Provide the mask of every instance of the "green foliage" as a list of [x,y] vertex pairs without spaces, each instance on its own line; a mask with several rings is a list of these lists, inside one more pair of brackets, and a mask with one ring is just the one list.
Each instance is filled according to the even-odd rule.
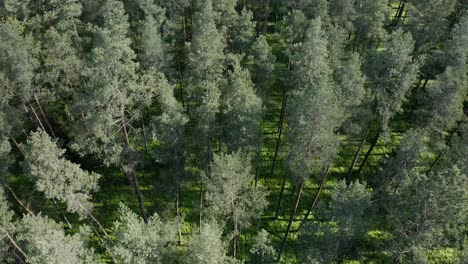
[[447,235],[458,241],[463,241],[463,236],[460,232],[466,228],[467,219],[466,218],[468,209],[466,205],[468,183],[466,175],[457,168],[452,167],[427,175],[413,171],[406,174],[400,185],[398,191],[393,194],[387,206],[388,216],[394,237],[391,242],[390,248],[395,260],[419,263],[428,257],[428,249],[445,246]]
[[88,239],[92,230],[86,226],[80,227],[79,233],[72,235],[65,234],[61,224],[57,223],[45,216],[37,215],[38,216],[25,215],[18,228],[17,240],[23,247],[28,258],[28,263],[42,264],[43,263],[57,264],[65,262],[72,264],[87,264],[98,263],[99,259],[92,249],[88,249]]
[[261,99],[257,96],[252,82],[248,70],[241,68],[239,61],[235,60],[232,65],[233,70],[228,73],[227,82],[222,94],[223,104],[223,114],[225,117],[225,125],[223,128],[227,146],[229,151],[236,151],[240,149],[248,151],[256,148],[259,143],[261,136],[260,123],[263,115]]
[[256,40],[253,44],[251,54],[252,52],[253,62],[251,72],[252,80],[255,85],[258,94],[262,99],[264,104],[266,99],[271,93],[271,87],[273,79],[273,72],[275,67],[274,65],[276,58],[272,53],[271,49],[264,35],[259,35]]
[[301,241],[306,241],[311,242],[304,245],[305,249],[305,257],[304,261],[310,262],[327,263],[331,263],[335,261],[341,262],[348,257],[353,256],[358,252],[360,240],[362,241],[370,224],[370,219],[369,214],[372,204],[371,200],[372,192],[366,188],[365,184],[361,184],[359,181],[348,184],[343,180],[332,190],[330,203],[320,209],[319,215],[328,220],[327,222],[319,221],[315,221],[307,225],[301,236]]
[[227,252],[226,245],[221,239],[222,229],[215,223],[202,223],[201,227],[193,232],[189,239],[189,243],[187,249],[187,256],[184,263],[191,263],[198,264],[211,263],[215,264],[220,263],[231,263],[231,261],[234,263],[231,258],[226,256]]
[[292,63],[294,70],[292,74],[295,88],[291,92],[291,96],[288,115],[288,120],[289,129],[286,139],[289,149],[289,153],[287,161],[288,169],[297,177],[307,177],[313,168],[316,173],[326,162],[330,162],[337,150],[338,140],[337,136],[334,132],[341,123],[339,119],[342,110],[339,106],[335,93],[333,89],[331,72],[328,59],[327,41],[321,28],[321,21],[317,19],[312,21],[306,35],[305,42],[295,56]]
[[250,250],[250,252],[252,255],[250,262],[251,263],[263,264],[274,263],[276,254],[275,250],[271,244],[271,242],[269,238],[268,237],[268,232],[262,228],[261,232],[260,230],[254,240],[253,244]]
[[37,190],[44,193],[47,198],[53,199],[57,199],[67,204],[67,208],[71,212],[77,213],[81,216],[86,216],[88,212],[92,209],[91,198],[91,193],[98,191],[98,181],[100,175],[82,170],[78,164],[75,164],[63,158],[65,150],[60,149],[52,139],[43,131],[38,131],[31,134],[24,149],[25,155],[25,162],[24,164],[28,174],[34,182]]
[[251,186],[255,176],[251,172],[250,160],[244,158],[240,152],[236,152],[232,154],[220,155],[214,155],[214,160],[211,166],[211,173],[206,180],[207,192],[206,198],[208,205],[209,215],[214,219],[222,218],[227,220],[233,225],[233,229],[229,228],[233,233],[233,236],[238,236],[240,231],[250,226],[254,220],[258,218],[267,205],[266,194],[264,190]]
[[121,263],[136,263],[140,264],[149,263],[165,263],[164,260],[167,254],[170,254],[172,249],[170,244],[174,239],[176,235],[176,226],[175,221],[164,221],[156,214],[150,217],[147,224],[143,222],[143,220],[124,205],[120,203],[120,214],[119,218],[114,224],[113,231],[115,235],[116,239],[111,245],[111,250],[114,257]]

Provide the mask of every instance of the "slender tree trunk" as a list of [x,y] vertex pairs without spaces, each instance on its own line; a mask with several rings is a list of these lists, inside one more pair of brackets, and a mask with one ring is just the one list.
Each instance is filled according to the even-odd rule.
[[[183,81],[181,72],[180,61],[177,48],[176,45],[177,45],[175,41],[174,44],[174,50],[177,67],[178,78],[179,84],[180,96],[183,108],[184,106],[185,108],[185,103],[183,89],[184,91]],[[184,35],[185,33],[185,27],[184,29]]]
[[359,145],[359,147],[355,155],[354,156],[352,163],[348,171],[348,174],[346,178],[350,179],[350,178],[352,175],[354,167],[355,166],[364,146],[370,130],[372,126],[373,122],[373,121],[374,120],[370,121],[366,130],[364,136],[361,141]]
[[15,247],[15,249],[19,251],[23,256],[25,261],[28,261],[29,258],[28,257],[22,249],[16,242],[13,238],[8,232],[8,231],[4,229],[2,225],[0,225],[0,231],[5,234],[5,235],[13,246]]
[[300,230],[307,220],[307,219],[311,212],[315,207],[322,190],[325,183],[329,174],[330,169],[330,165],[328,165],[325,169],[323,173],[323,176],[316,193],[314,198],[313,201],[308,209],[300,225],[296,230],[296,232]]
[[199,201],[200,199],[199,212],[199,227],[201,228],[202,223],[203,211],[203,176],[201,176],[200,183],[200,194]]
[[56,200],[53,198],[51,198],[52,201],[59,212],[62,216],[62,217],[70,230],[72,229],[72,226],[66,215],[60,207]]
[[260,167],[261,159],[261,146],[259,142],[257,149],[256,165],[255,180],[255,187],[257,187],[259,176]]
[[46,131],[42,123],[33,106],[31,104],[30,107],[36,119],[36,120],[40,126],[43,131]]
[[399,4],[395,13],[393,20],[393,25],[396,25],[397,17],[398,19],[399,14],[403,1],[404,0],[400,0]]
[[274,219],[276,219],[278,218],[281,206],[281,204],[284,194],[285,186],[287,177],[286,173],[284,173],[280,193],[278,200],[276,209]]
[[[142,217],[145,223],[149,222],[146,213],[146,211],[142,197],[138,181],[134,167],[134,163],[133,165],[131,160],[128,163],[128,168],[126,172],[125,173],[130,180],[131,180],[134,190],[136,196],[138,201]],[[122,106],[121,112],[122,110],[122,130],[124,134],[125,144],[128,151],[130,148],[129,140],[125,116],[125,111],[123,107]]]
[[357,170],[357,175],[359,175],[367,162],[370,155],[378,140],[381,134],[381,128],[379,128],[375,137],[372,142],[370,147],[365,156],[364,159],[360,165],[358,171]]
[[50,131],[53,138],[56,138],[56,136],[48,119],[41,105],[38,97],[36,93],[34,93],[34,97],[37,104],[41,113]]
[[423,91],[428,92],[426,90],[427,82],[428,84],[429,77],[426,77],[426,78],[423,84],[422,89]]
[[275,151],[272,164],[271,173],[272,175],[274,172],[274,170],[276,162],[279,149],[279,146],[281,142],[281,139],[283,128],[285,116],[285,110],[287,102],[287,96],[285,92],[284,93],[282,99],[282,106],[281,111],[280,118],[277,131],[278,131],[278,136],[276,141],[275,150]]
[[237,258],[238,252],[239,239],[238,222],[236,218],[237,217],[233,217],[234,231],[233,229],[234,234],[233,241],[233,258]]
[[5,184],[3,186],[7,188],[13,196],[14,198],[27,213],[31,216],[35,214],[21,201],[13,190],[9,185]]
[[178,178],[178,176],[176,176],[176,212],[177,220],[178,238],[178,244],[181,245],[182,243],[182,239],[181,222],[180,209],[179,207],[180,203],[179,199],[180,199],[179,193],[180,195],[180,184]]
[[275,152],[273,158],[271,170],[271,176],[273,176],[276,163],[279,149],[279,146],[281,142],[281,138],[283,130],[284,121],[285,117],[285,113],[287,102],[287,95],[285,89],[283,92],[282,102],[282,106],[281,109],[280,118],[278,126],[278,136],[276,141]]
[[143,115],[141,118],[142,130],[143,134],[144,144],[145,153],[148,154],[148,149],[147,138],[145,126],[144,119]]
[[291,229],[292,223],[295,217],[300,201],[304,184],[304,178],[301,178],[301,180],[299,186],[293,211],[291,213],[289,221],[285,235],[282,241],[278,255],[277,262],[280,262],[283,251],[284,251],[285,245]]
[[7,133],[10,137],[12,141],[22,155],[24,156],[24,153],[20,146],[16,140],[13,136],[8,130]]
[[264,0],[264,15],[263,26],[263,30],[262,32],[265,37],[267,33],[268,24],[269,10],[269,0]]

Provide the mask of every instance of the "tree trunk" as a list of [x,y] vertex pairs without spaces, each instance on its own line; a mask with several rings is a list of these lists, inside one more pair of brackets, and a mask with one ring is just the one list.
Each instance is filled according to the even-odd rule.
[[24,259],[24,260],[28,262],[29,258],[28,257],[22,249],[16,242],[13,238],[8,232],[8,231],[4,229],[2,225],[0,225],[0,231],[2,231],[8,239],[10,242],[15,248],[17,250],[23,255]]
[[287,102],[287,96],[285,91],[283,91],[282,105],[281,110],[280,118],[278,126],[278,136],[276,142],[275,151],[272,163],[271,172],[271,176],[273,176],[278,154],[279,148],[280,142],[281,144],[281,139],[283,128],[285,116],[285,110]]
[[429,78],[430,77],[426,77],[426,78],[423,84],[422,89],[423,91],[428,92],[426,90],[426,86],[428,82]]
[[[185,103],[183,91],[184,89],[183,85],[183,81],[181,72],[180,63],[179,57],[176,45],[177,45],[175,41],[174,43],[174,50],[177,67],[178,79],[179,83],[180,97],[182,104],[183,107],[185,107]],[[185,33],[185,27],[184,29],[184,35]]]
[[36,119],[36,120],[40,126],[43,131],[46,132],[46,131],[43,125],[36,112],[33,106],[31,104],[30,107]]
[[346,178],[349,179],[352,175],[354,167],[355,166],[357,161],[364,146],[370,130],[372,126],[373,122],[374,121],[370,121],[366,130],[364,136],[361,141],[359,145],[358,151],[356,153],[354,157],[351,165],[349,169],[348,174]]
[[[136,196],[138,201],[141,213],[141,215],[145,223],[148,223],[148,219],[146,213],[146,211],[142,197],[138,181],[135,170],[134,169],[134,164],[132,164],[132,161],[128,161],[127,167],[128,165],[128,167],[125,173],[130,180],[131,180],[134,190]],[[125,143],[127,151],[129,151],[130,147],[125,116],[125,110],[122,106],[121,112],[122,111],[122,130],[124,134]]]
[[41,113],[50,131],[53,138],[56,138],[56,136],[48,119],[41,105],[38,97],[36,93],[34,93],[34,97],[37,104]]
[[267,33],[268,22],[269,12],[269,0],[264,0],[264,9],[263,30],[262,32],[265,37]]
[[199,212],[200,210],[199,215],[199,227],[201,228],[202,223],[203,209],[203,175],[200,180],[200,199]]
[[141,118],[142,130],[143,134],[144,144],[145,153],[148,154],[148,149],[147,138],[145,126],[144,119],[143,115]]
[[29,215],[33,216],[35,214],[24,204],[25,203],[21,201],[13,190],[9,185],[5,184],[2,185],[7,188],[10,191],[14,198],[20,205],[24,210],[28,212]]
[[280,262],[281,256],[284,250],[285,245],[291,229],[292,223],[296,214],[299,204],[301,197],[302,192],[304,184],[304,178],[301,178],[300,184],[299,187],[297,194],[295,203],[293,211],[291,213],[286,232],[281,244],[280,249],[278,255],[277,262]]
[[364,159],[360,165],[358,171],[357,170],[357,175],[359,175],[360,174],[368,159],[379,138],[381,134],[381,128],[379,128],[376,135],[371,144],[371,146],[367,152],[364,158]]
[[179,198],[180,189],[180,185],[178,179],[178,177],[176,177],[176,214],[177,220],[178,238],[178,244],[181,245],[182,243],[182,237],[181,224],[181,220],[179,204],[180,200],[179,202],[180,196]]
[[51,198],[52,201],[58,210],[70,230],[72,229],[72,226],[66,215],[60,207],[56,200],[53,198]]
[[281,206],[281,204],[284,194],[285,187],[287,176],[285,172],[283,176],[283,181],[281,186],[280,195],[278,200],[276,209],[274,219],[276,219],[278,218]]
[[300,225],[296,230],[296,232],[300,230],[307,220],[307,219],[311,212],[315,207],[322,190],[327,178],[329,174],[330,168],[331,165],[328,165],[325,170],[323,174],[323,176],[318,188],[315,196],[312,203],[308,209]]
[[399,4],[395,13],[392,24],[395,25],[396,25],[397,17],[398,19],[399,14],[403,1],[404,0],[400,0]]

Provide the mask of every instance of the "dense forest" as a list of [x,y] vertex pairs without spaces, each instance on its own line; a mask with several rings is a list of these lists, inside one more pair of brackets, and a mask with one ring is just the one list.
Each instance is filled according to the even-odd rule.
[[468,0],[9,0],[0,0],[0,263],[74,264],[81,263],[179,263],[193,264],[262,263],[468,263]]

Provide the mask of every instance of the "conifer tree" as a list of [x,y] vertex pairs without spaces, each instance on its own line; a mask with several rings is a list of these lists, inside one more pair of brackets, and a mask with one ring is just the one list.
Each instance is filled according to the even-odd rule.
[[227,250],[226,243],[221,239],[222,231],[221,227],[218,224],[210,222],[208,223],[203,223],[199,228],[199,230],[195,230],[190,237],[188,246],[187,251],[187,257],[184,263],[193,263],[197,264],[212,263],[236,263],[233,259],[227,256]]
[[366,188],[365,184],[361,184],[359,181],[348,184],[342,179],[333,190],[331,194],[331,199],[328,205],[320,206],[319,218],[323,218],[323,220],[310,223],[305,228],[302,235],[302,241],[311,241],[312,244],[306,244],[305,261],[310,262],[317,261],[320,263],[331,263],[335,261],[342,261],[348,256],[352,256],[355,252],[358,246],[359,242],[363,240],[370,223],[369,213],[372,205],[371,198],[372,193]]
[[258,94],[262,99],[264,105],[267,99],[271,92],[271,87],[273,80],[274,65],[276,58],[272,53],[271,49],[267,42],[266,37],[260,34],[252,46],[252,53],[253,63],[251,71],[252,80],[255,85]]
[[64,262],[74,264],[82,263],[91,264],[98,263],[99,259],[92,248],[89,248],[89,239],[91,231],[89,227],[81,226],[79,232],[73,235],[65,234],[61,225],[45,216],[39,215],[32,216],[30,215],[25,215],[18,227],[17,241],[24,247],[25,252],[28,257],[28,263],[45,263],[58,264]]
[[385,1],[361,0],[357,0],[356,5],[355,33],[353,51],[359,48],[378,45],[381,41],[385,40],[386,34],[384,27],[389,24],[389,18],[391,9]]
[[267,204],[266,196],[265,192],[251,185],[255,177],[251,172],[251,168],[250,161],[242,157],[240,152],[235,153],[221,156],[215,154],[210,176],[206,181],[207,185],[207,196],[209,215],[215,219],[222,217],[227,219],[232,228],[228,228],[232,234],[233,239],[232,244],[232,255],[235,259],[239,253],[239,242],[241,231],[250,226],[253,221],[258,218]]
[[223,90],[222,98],[223,98],[223,117],[222,131],[225,138],[225,142],[229,151],[235,151],[242,149],[246,151],[250,151],[257,148],[259,144],[261,136],[260,125],[263,113],[262,108],[262,101],[257,95],[248,71],[241,68],[239,60],[235,59],[232,66],[233,70],[228,73],[227,84]]
[[25,155],[25,165],[28,174],[34,181],[37,190],[44,193],[47,198],[59,200],[67,204],[68,211],[76,213],[83,217],[88,216],[92,208],[91,199],[91,193],[98,190],[98,181],[100,175],[82,170],[79,165],[73,163],[63,158],[65,150],[60,149],[52,139],[43,131],[38,131],[31,134],[24,149]]
[[[190,44],[188,58],[188,69],[190,76],[190,80],[195,87],[205,81],[215,82],[221,77],[223,70],[224,53],[223,53],[225,46],[225,40],[222,35],[216,27],[215,22],[215,15],[213,14],[212,1],[210,0],[201,0],[201,3],[197,7],[193,20],[192,40]],[[195,93],[190,96],[197,96]]]
[[428,2],[417,0],[407,3],[410,5],[407,9],[408,15],[408,23],[405,25],[412,34],[413,38],[415,41],[415,50],[421,52],[430,49],[440,41],[447,37],[449,26],[449,16],[454,12],[457,0],[437,0]]
[[[403,180],[397,192],[392,195],[387,203],[388,217],[393,236],[389,246],[394,261],[415,262],[427,261],[427,257],[430,249],[449,245],[457,247],[463,238],[460,234],[465,226],[468,207],[466,206],[467,194],[467,177],[457,167],[449,167],[428,175],[414,171],[408,173]],[[445,239],[447,235],[455,239],[450,242]]]
[[258,232],[255,238],[252,246],[250,252],[252,256],[249,263],[264,264],[274,263],[275,260],[274,257],[276,253],[274,249],[268,236],[268,232],[263,229]]
[[347,32],[351,32],[353,28],[353,23],[355,18],[356,12],[354,8],[355,0],[331,0],[328,5],[329,7],[328,11],[331,18],[334,23],[345,30]]
[[[289,129],[286,140],[289,147],[289,152],[286,163],[287,169],[296,179],[298,183],[297,197],[279,253],[278,259],[280,259],[299,203],[305,180],[331,162],[336,152],[338,144],[338,139],[335,131],[341,124],[339,117],[342,110],[339,106],[332,84],[332,73],[328,63],[327,41],[322,30],[320,19],[315,19],[310,23],[305,42],[293,61],[293,84],[295,89],[291,91],[291,102],[288,123]],[[280,206],[286,179],[285,173],[277,208],[277,215]]]
[[165,260],[171,252],[170,244],[176,236],[176,227],[175,222],[164,222],[156,213],[149,218],[147,223],[141,218],[124,205],[120,203],[119,211],[120,213],[118,221],[114,222],[113,232],[117,238],[111,247],[113,254],[118,261],[122,263],[166,263]]
[[412,57],[414,42],[410,34],[405,33],[400,29],[390,34],[390,38],[386,43],[384,52],[378,52],[376,51],[368,61],[366,67],[366,75],[374,84],[372,93],[374,98],[373,106],[373,112],[379,124],[379,128],[371,144],[371,145],[359,167],[358,172],[362,170],[367,161],[369,156],[381,135],[387,140],[389,136],[389,123],[392,117],[397,113],[402,111],[401,107],[412,84],[416,76],[418,64]]
[[254,33],[255,23],[253,20],[253,14],[251,11],[244,8],[239,14],[236,13],[235,21],[231,25],[231,27],[228,32],[228,45],[231,51],[239,53],[245,53],[252,43],[254,38]]
[[137,76],[138,65],[135,61],[135,53],[130,47],[131,41],[127,36],[129,25],[122,1],[109,0],[104,2],[100,9],[102,24],[96,31],[93,47],[89,64],[90,68],[85,73],[85,86],[74,96],[74,107],[77,119],[75,130],[77,133],[72,147],[81,154],[91,154],[98,155],[108,165],[119,166],[132,183],[140,208],[143,219],[147,219],[146,212],[135,169],[138,160],[130,142],[133,130],[131,124],[135,120],[139,120],[142,110],[150,104],[155,92],[156,85],[152,81],[151,72]]

